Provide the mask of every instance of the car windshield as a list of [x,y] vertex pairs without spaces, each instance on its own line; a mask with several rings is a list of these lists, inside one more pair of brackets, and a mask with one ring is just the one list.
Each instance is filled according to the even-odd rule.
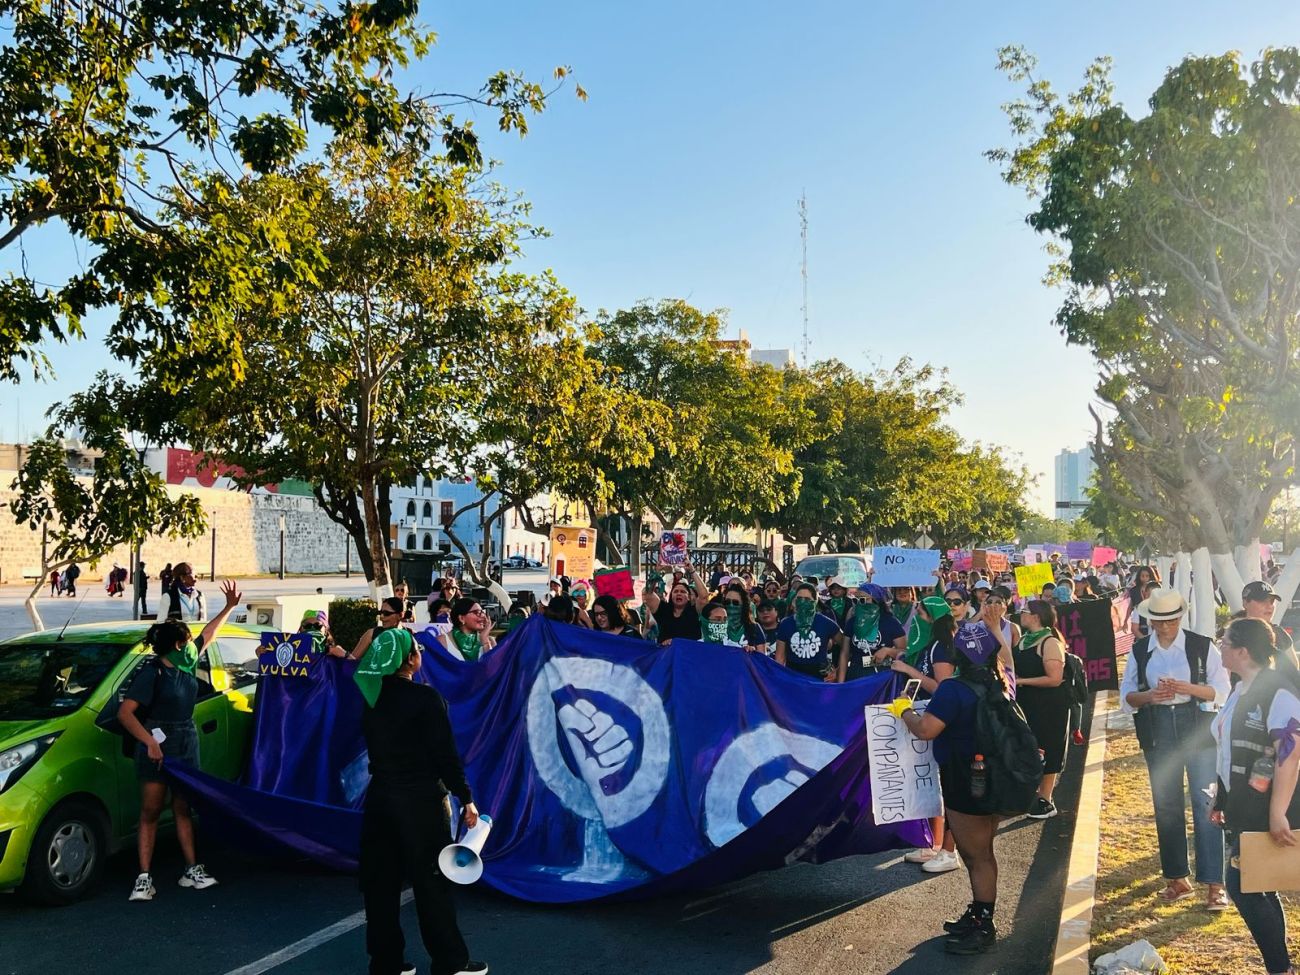
[[798,564],[796,571],[804,578],[811,576],[815,577],[821,582],[835,576],[841,576],[850,587],[867,581],[866,574],[861,560],[857,558],[838,556],[809,557]]
[[65,715],[80,708],[121,659],[132,649],[129,643],[70,643],[13,643],[0,645],[0,721],[37,720]]

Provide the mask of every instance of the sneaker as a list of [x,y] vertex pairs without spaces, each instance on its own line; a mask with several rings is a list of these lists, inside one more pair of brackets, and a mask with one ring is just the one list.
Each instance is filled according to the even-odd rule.
[[903,858],[905,862],[919,864],[927,862],[934,858],[937,852],[934,848],[918,848],[905,854]]
[[487,964],[479,961],[470,961],[454,975],[487,975],[489,970]]
[[400,971],[400,975],[416,975],[417,971],[417,967],[415,963],[407,962],[403,962],[402,967]]
[[1057,816],[1058,811],[1054,804],[1049,800],[1045,799],[1040,796],[1035,801],[1030,810],[1027,814],[1029,818],[1043,820]]
[[206,873],[204,866],[200,863],[188,867],[179,880],[178,885],[185,888],[190,888],[201,890],[217,885],[218,881]]
[[961,933],[953,935],[945,940],[945,951],[952,954],[963,955],[972,955],[985,952],[993,948],[996,942],[996,930],[991,921]]
[[921,870],[928,873],[943,873],[960,869],[961,863],[956,853],[944,850],[938,850],[932,858],[921,864]]
[[1072,733],[1072,741],[1074,745],[1081,746],[1085,744],[1086,740],[1081,730],[1077,729]]
[[157,893],[150,873],[140,873],[135,881],[129,897],[129,901],[151,901]]
[[943,928],[949,935],[959,935],[979,927],[980,922],[976,914],[974,904],[968,906],[965,912],[956,920],[943,922]]

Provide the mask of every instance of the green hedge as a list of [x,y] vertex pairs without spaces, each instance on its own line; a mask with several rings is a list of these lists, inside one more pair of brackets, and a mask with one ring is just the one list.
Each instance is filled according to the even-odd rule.
[[332,601],[329,607],[329,622],[336,644],[346,651],[351,652],[365,631],[376,625],[377,607],[374,601],[368,598],[345,598]]

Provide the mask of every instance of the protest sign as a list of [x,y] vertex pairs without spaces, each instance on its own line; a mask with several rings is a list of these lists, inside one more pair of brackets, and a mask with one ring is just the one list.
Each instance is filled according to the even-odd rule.
[[972,554],[972,568],[981,569],[993,572],[1006,571],[1009,567],[1009,558],[1005,553],[989,550],[975,550]]
[[1025,565],[1032,565],[1047,562],[1047,553],[1042,547],[1029,547],[1024,550],[1023,557],[1023,561]]
[[972,567],[972,553],[968,550],[950,550],[948,554],[951,561],[951,566],[954,571],[969,571]]
[[[932,742],[919,740],[885,706],[869,705],[865,708],[868,742],[868,759],[874,821],[878,826],[942,815],[937,763],[933,757]],[[915,709],[923,712],[926,702],[918,702]]]
[[1090,558],[1093,547],[1091,543],[1086,541],[1068,541],[1065,546],[1065,553],[1067,557],[1072,560],[1085,560]]
[[311,632],[288,633],[284,632],[264,631],[261,635],[261,644],[258,649],[258,670],[260,675],[280,677],[309,677],[309,666],[322,655],[316,653]]
[[1093,567],[1100,568],[1117,559],[1118,551],[1112,547],[1103,547],[1099,546],[1092,549],[1091,558],[1091,563]]
[[552,575],[567,576],[573,579],[590,579],[594,572],[594,562],[597,530],[589,527],[560,525],[551,528],[550,568]]
[[1054,584],[1054,575],[1051,565],[1043,562],[1030,565],[1020,566],[1015,569],[1017,590],[1028,598],[1037,598],[1045,585]]
[[929,550],[884,546],[873,548],[874,573],[871,582],[884,587],[931,586],[935,583],[934,571],[939,568],[940,554],[938,550]]
[[1058,608],[1058,626],[1065,639],[1066,649],[1082,658],[1090,691],[1119,689],[1119,680],[1116,661],[1115,633],[1112,618],[1112,603],[1108,600],[1100,599],[1068,604]]
[[593,579],[594,586],[598,595],[610,595],[619,600],[632,599],[634,595],[633,582],[630,568],[626,566],[621,566],[596,570]]
[[1049,558],[1053,555],[1065,556],[1068,548],[1064,545],[1055,543],[1044,543],[1042,547]]
[[682,531],[671,530],[661,532],[660,559],[663,564],[672,565],[685,565],[688,557],[686,533]]

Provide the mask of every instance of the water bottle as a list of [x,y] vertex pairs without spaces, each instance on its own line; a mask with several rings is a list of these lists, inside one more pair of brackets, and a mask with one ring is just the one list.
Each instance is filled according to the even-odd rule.
[[1254,764],[1248,782],[1251,788],[1263,794],[1269,790],[1275,772],[1274,749],[1271,745],[1265,748],[1264,753]]
[[983,799],[987,792],[987,781],[986,766],[983,754],[975,754],[970,766],[970,796],[975,799]]

